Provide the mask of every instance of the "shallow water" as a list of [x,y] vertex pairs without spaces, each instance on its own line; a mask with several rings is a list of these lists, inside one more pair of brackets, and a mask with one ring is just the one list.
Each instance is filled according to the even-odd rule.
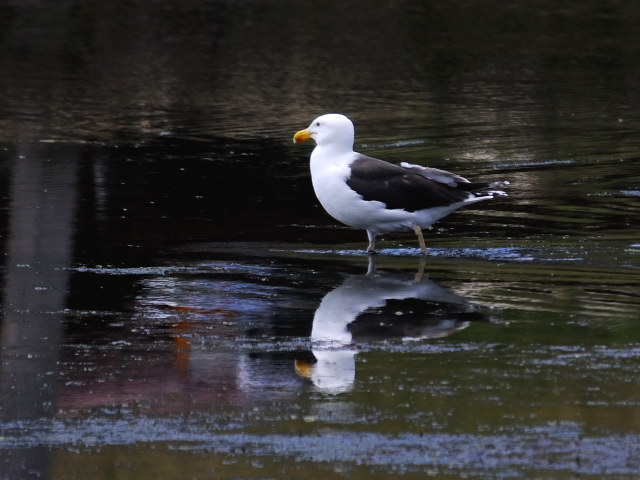
[[[371,478],[636,478],[640,472],[640,229],[637,222],[640,191],[640,75],[639,8],[623,1],[575,2],[426,2],[301,4],[290,2],[103,2],[9,3],[0,7],[0,282],[0,478],[7,478]],[[414,235],[399,234],[383,237],[376,257],[365,255],[366,234],[336,224],[316,203],[308,173],[309,145],[292,145],[291,136],[319,114],[338,110],[356,121],[356,148],[367,155],[443,168],[474,178],[511,181],[508,196],[454,213],[424,233],[431,255],[422,259]]]

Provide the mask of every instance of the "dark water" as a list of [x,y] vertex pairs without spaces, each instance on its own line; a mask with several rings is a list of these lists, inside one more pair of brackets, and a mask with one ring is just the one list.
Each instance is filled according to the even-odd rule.
[[[640,6],[626,1],[268,2],[248,1],[6,2],[0,3],[0,320],[0,479],[414,478],[637,478],[640,473]],[[422,261],[414,235],[388,235],[374,260],[365,256],[366,234],[336,224],[315,201],[307,169],[311,145],[292,145],[292,134],[326,112],[342,112],[355,120],[357,150],[395,162],[406,161],[451,170],[472,178],[510,181],[509,196],[454,213],[425,234],[432,256]]]

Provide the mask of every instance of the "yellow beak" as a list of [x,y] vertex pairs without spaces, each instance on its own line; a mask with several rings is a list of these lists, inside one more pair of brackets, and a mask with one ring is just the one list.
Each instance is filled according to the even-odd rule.
[[306,129],[299,131],[294,135],[293,139],[294,143],[300,143],[305,141],[311,138],[312,132]]

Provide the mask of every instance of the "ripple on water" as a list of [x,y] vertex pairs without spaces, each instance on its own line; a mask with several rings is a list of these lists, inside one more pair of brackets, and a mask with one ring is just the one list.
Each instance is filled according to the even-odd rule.
[[[583,257],[577,257],[565,249],[539,249],[520,247],[497,247],[495,248],[429,248],[429,256],[447,258],[460,258],[523,262],[536,261],[583,261]],[[295,249],[292,253],[315,254],[331,254],[343,256],[367,256],[368,254],[365,250],[329,249]],[[423,252],[418,248],[387,248],[376,250],[379,255],[402,257],[421,257]]]
[[[462,470],[469,474],[481,475],[498,470],[508,475],[539,470],[597,475],[604,474],[635,475],[640,467],[640,435],[620,435],[614,443],[609,436],[585,435],[580,425],[570,422],[530,428],[522,428],[500,435],[462,434],[412,434],[390,435],[368,432],[330,432],[307,435],[274,433],[262,435],[229,432],[238,426],[228,418],[211,416],[206,418],[153,419],[149,418],[58,420],[48,427],[38,422],[0,424],[3,447],[22,448],[40,445],[51,447],[79,447],[91,448],[108,445],[129,445],[145,442],[161,442],[170,449],[207,452],[213,451],[230,456],[249,456],[261,458],[290,457],[297,461],[328,462],[373,466],[396,472],[417,472],[430,465],[451,473]],[[314,423],[329,420],[320,415],[313,418]],[[311,419],[297,419],[301,422]]]

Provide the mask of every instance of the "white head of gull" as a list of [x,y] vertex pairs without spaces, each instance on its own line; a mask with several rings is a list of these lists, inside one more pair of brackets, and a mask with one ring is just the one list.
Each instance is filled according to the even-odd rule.
[[294,137],[295,144],[313,138],[317,143],[311,155],[310,164],[313,187],[317,197],[324,208],[333,218],[351,227],[365,229],[369,239],[368,253],[375,253],[375,240],[377,235],[393,232],[413,231],[417,234],[421,250],[424,255],[428,254],[424,241],[422,230],[452,212],[464,206],[506,194],[493,188],[505,186],[509,182],[473,183],[460,176],[443,170],[405,163],[394,165],[353,151],[355,132],[353,124],[346,116],[338,114],[327,114],[316,118],[307,128],[296,133]]

